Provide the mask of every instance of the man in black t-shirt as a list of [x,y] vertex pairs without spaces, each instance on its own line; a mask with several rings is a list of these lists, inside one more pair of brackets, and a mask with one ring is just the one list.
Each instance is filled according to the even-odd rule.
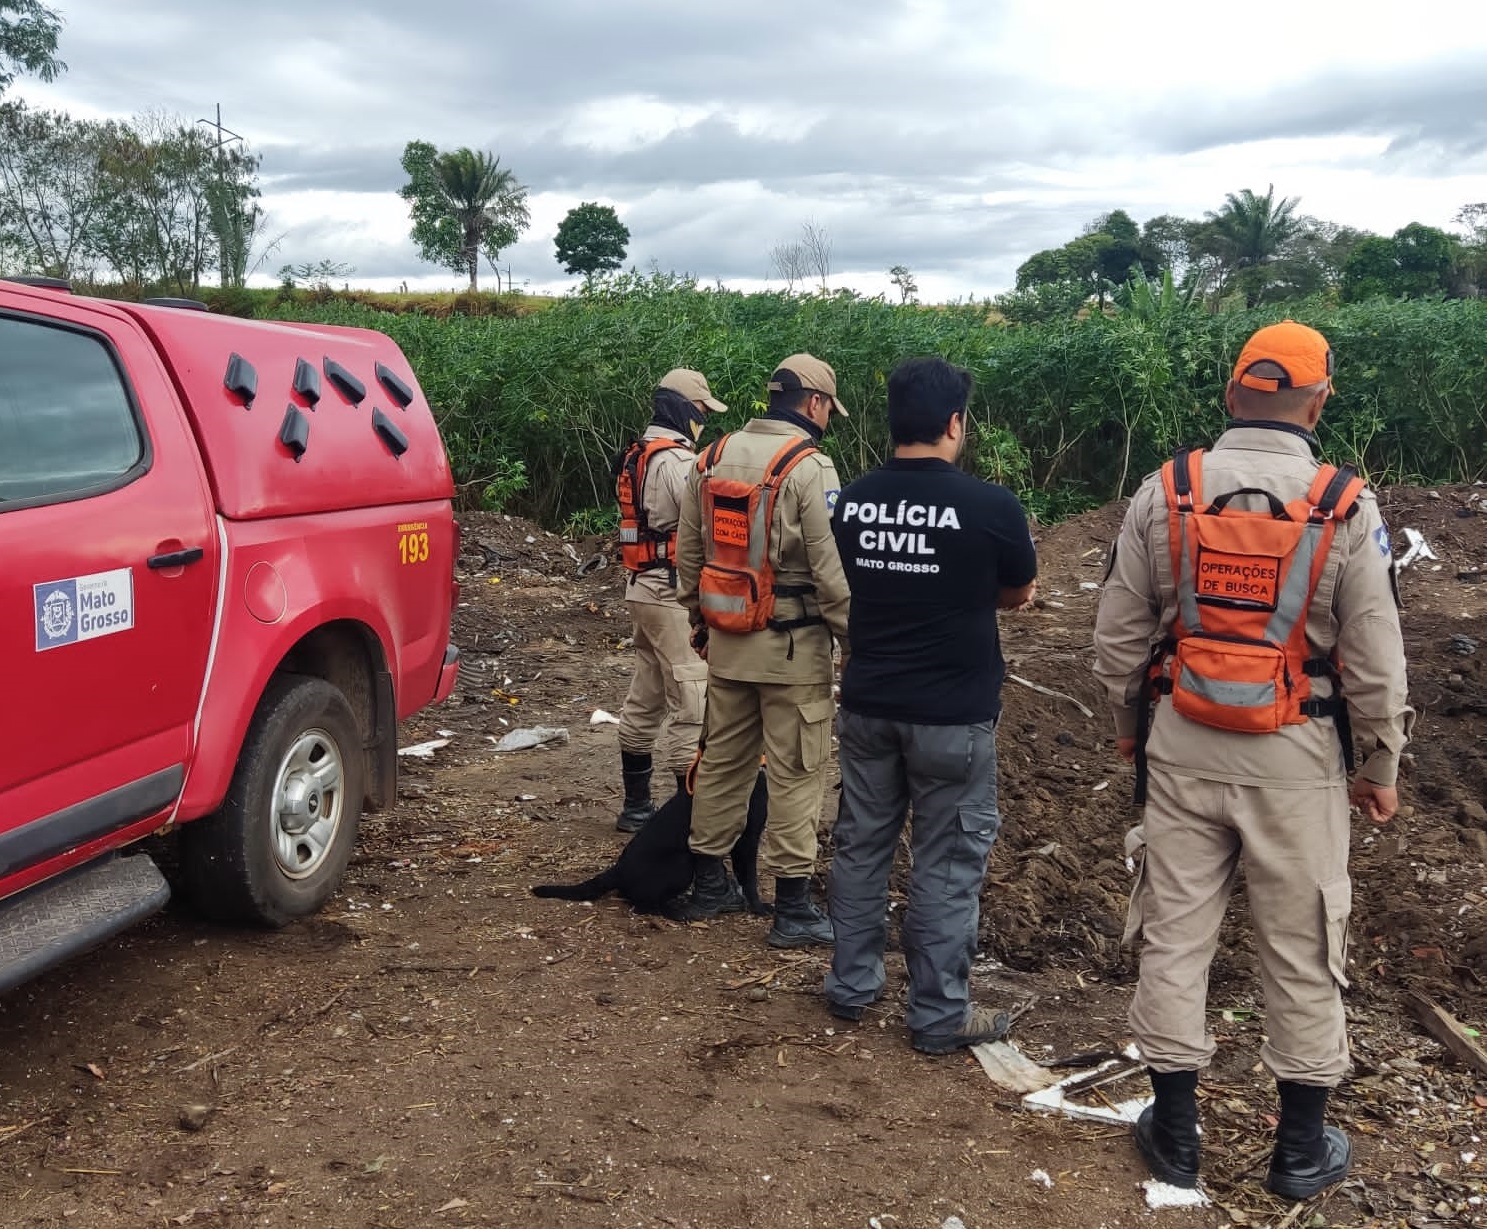
[[986,862],[999,829],[994,734],[1005,667],[998,638],[997,611],[1025,605],[1035,588],[1036,558],[1023,509],[1010,491],[967,475],[954,465],[964,446],[971,375],[939,358],[919,358],[900,364],[888,378],[888,417],[896,455],[840,492],[833,527],[852,597],[839,729],[843,789],[830,880],[830,913],[837,940],[825,990],[831,1014],[854,1021],[882,994],[889,880],[899,835],[912,803],[912,864],[902,938],[909,976],[908,1026],[915,1049],[938,1055],[1003,1036],[1008,1015],[971,1005],[968,989]]

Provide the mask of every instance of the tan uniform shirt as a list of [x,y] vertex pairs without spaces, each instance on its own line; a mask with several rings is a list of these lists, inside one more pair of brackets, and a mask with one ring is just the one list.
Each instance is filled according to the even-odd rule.
[[[831,529],[832,510],[840,485],[834,466],[824,452],[815,452],[796,465],[779,490],[771,528],[770,555],[777,585],[815,585],[815,596],[778,598],[777,617],[787,620],[818,611],[825,623],[783,632],[768,629],[746,635],[711,632],[707,655],[710,674],[737,681],[779,683],[831,682],[833,637],[846,642],[849,591]],[[790,440],[807,437],[804,429],[786,421],[760,417],[731,435],[715,472],[718,478],[760,482],[772,457]],[[700,518],[699,473],[692,464],[682,502],[678,542],[678,599],[693,613],[699,609],[698,580],[705,557]]]
[[[1338,525],[1328,560],[1308,613],[1306,638],[1319,657],[1336,648],[1354,732],[1367,755],[1360,775],[1379,785],[1393,786],[1414,715],[1408,705],[1405,658],[1391,577],[1391,556],[1375,497],[1365,490],[1355,515]],[[1152,647],[1167,635],[1177,612],[1165,497],[1159,473],[1149,476],[1133,497],[1117,541],[1096,624],[1096,674],[1108,691],[1120,737],[1136,733],[1136,702]],[[1165,702],[1158,705],[1148,744],[1149,761],[1180,775],[1239,784],[1305,788],[1333,785],[1344,775],[1338,734],[1331,718],[1314,719],[1267,734],[1231,733],[1190,721]],[[1204,499],[1239,487],[1261,487],[1287,502],[1305,496],[1319,467],[1306,440],[1283,430],[1239,426],[1226,431],[1201,461]],[[1313,680],[1315,696],[1329,694],[1325,680]]]
[[[696,465],[691,443],[684,434],[652,424],[642,436],[642,441],[666,438],[681,442],[686,448],[668,449],[655,454],[647,465],[642,500],[650,528],[659,532],[675,531],[679,521],[681,501],[689,473]],[[637,574],[626,573],[625,600],[642,604],[671,605],[678,601],[672,570],[660,568]]]

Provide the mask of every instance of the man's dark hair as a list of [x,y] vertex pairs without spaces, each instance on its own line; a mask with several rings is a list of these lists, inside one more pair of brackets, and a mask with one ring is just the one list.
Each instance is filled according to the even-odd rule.
[[927,356],[906,360],[893,369],[887,380],[888,419],[891,437],[896,445],[933,444],[944,438],[952,415],[966,411],[974,384],[970,372],[939,357]]
[[813,394],[813,390],[802,388],[768,392],[768,405],[770,411],[789,411],[803,414],[805,404]]
[[785,411],[803,413],[806,403],[815,391],[801,385],[799,378],[792,370],[781,368],[771,374],[771,383],[778,382],[784,385],[783,389],[768,391],[768,405],[771,412]]

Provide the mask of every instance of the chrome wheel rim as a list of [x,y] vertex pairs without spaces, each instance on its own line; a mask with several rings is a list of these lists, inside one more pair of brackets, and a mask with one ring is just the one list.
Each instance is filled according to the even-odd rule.
[[314,728],[298,736],[279,765],[273,796],[273,852],[278,867],[289,879],[304,879],[314,874],[325,861],[334,844],[344,810],[344,765],[339,746],[327,732]]

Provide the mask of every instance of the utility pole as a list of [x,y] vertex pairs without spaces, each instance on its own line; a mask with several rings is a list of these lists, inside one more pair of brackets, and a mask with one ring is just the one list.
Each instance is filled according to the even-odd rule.
[[215,120],[198,119],[198,123],[215,129],[217,142],[212,146],[216,160],[218,183],[218,205],[221,215],[213,227],[218,231],[219,255],[219,284],[224,288],[228,285],[229,269],[226,228],[230,224],[226,186],[226,171],[225,148],[232,143],[246,141],[242,136],[222,126],[222,106],[218,102],[215,109]]

